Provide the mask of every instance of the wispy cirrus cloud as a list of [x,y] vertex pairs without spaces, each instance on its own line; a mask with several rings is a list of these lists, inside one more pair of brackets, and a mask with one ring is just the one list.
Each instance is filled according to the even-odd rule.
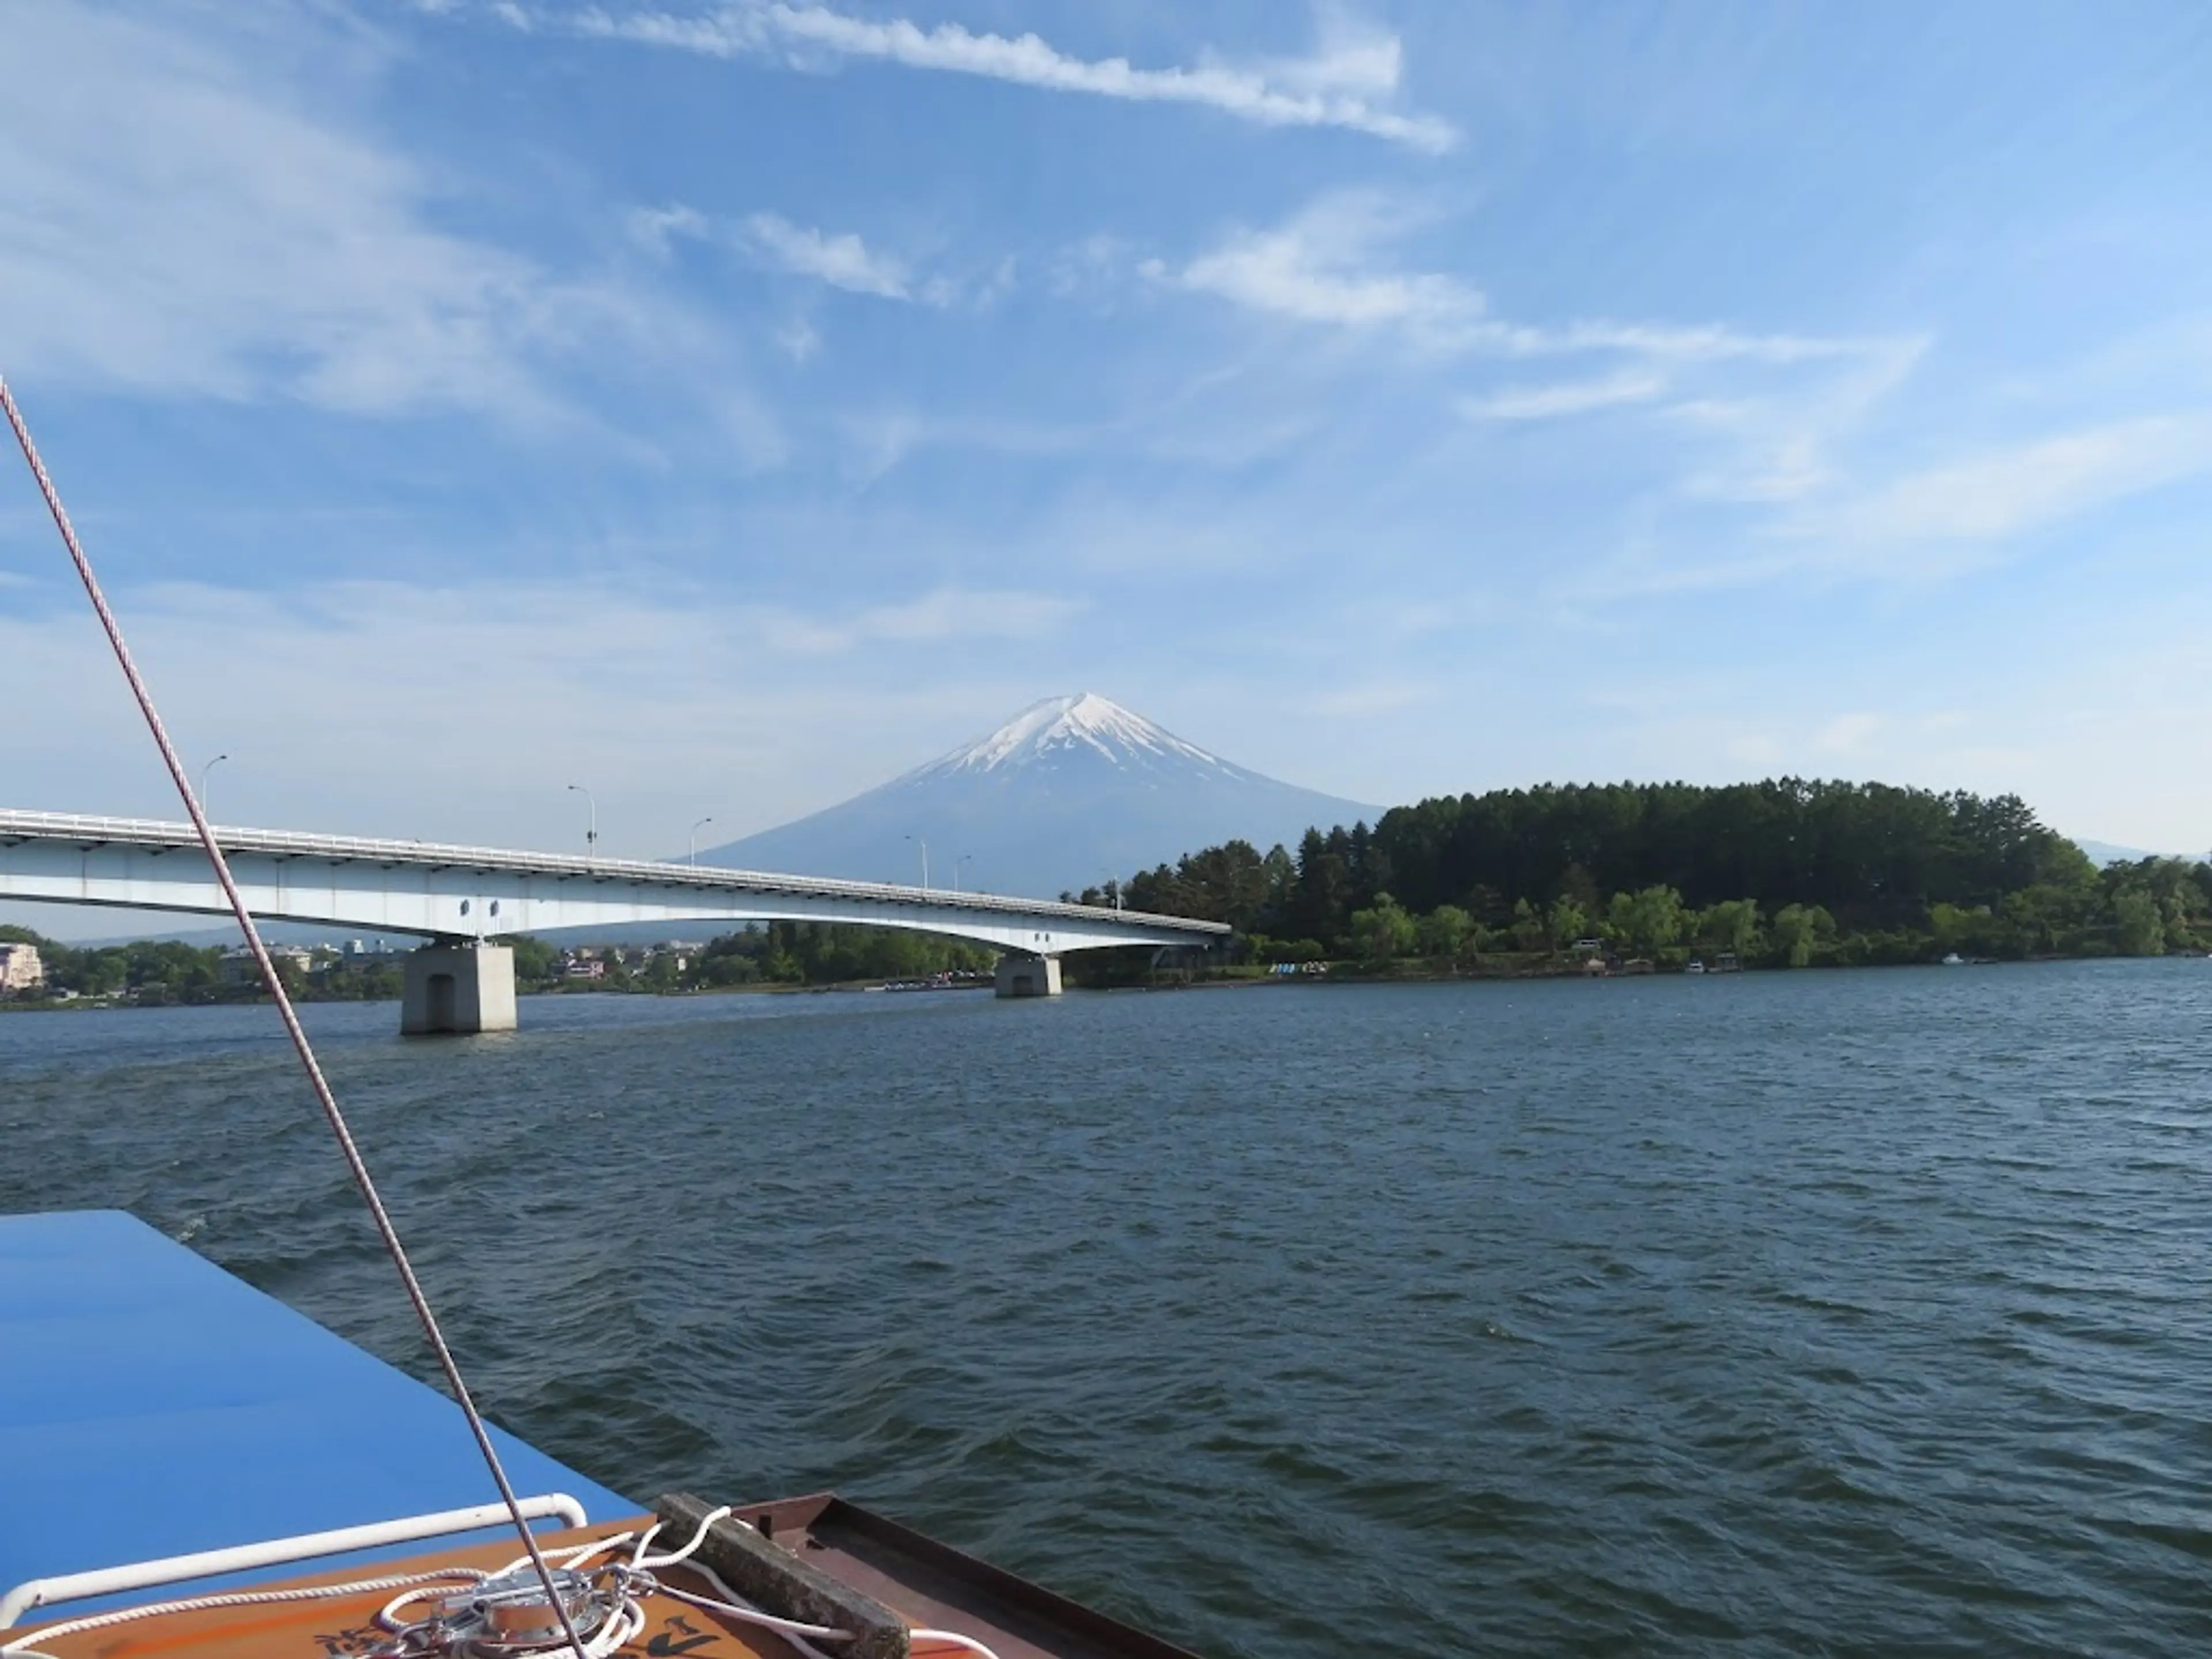
[[1087,608],[1087,602],[1077,597],[1028,591],[939,588],[899,604],[871,607],[844,617],[805,624],[785,617],[772,628],[783,649],[810,653],[844,653],[866,647],[931,645],[954,641],[1033,638],[1054,633]]
[[633,240],[655,256],[667,257],[678,240],[704,240],[712,236],[712,223],[702,212],[678,202],[664,206],[634,209],[627,216],[627,227]]
[[951,284],[936,280],[916,287],[906,260],[869,246],[858,233],[830,231],[798,223],[774,212],[757,211],[732,224],[720,223],[685,204],[632,210],[626,221],[633,240],[658,257],[667,258],[679,240],[723,245],[753,264],[789,274],[811,278],[848,292],[898,301],[921,300],[935,305],[948,302],[954,290]]
[[1175,267],[1157,258],[1142,262],[1140,273],[1156,283],[1229,301],[1246,310],[1298,323],[1364,330],[1403,329],[1449,347],[1462,343],[1480,326],[1485,303],[1482,293],[1453,275],[1402,269],[1386,257],[1386,247],[1403,234],[1414,216],[1373,194],[1352,192],[1325,197],[1273,228],[1234,228],[1208,250]]
[[424,165],[371,114],[392,64],[388,40],[326,9],[248,8],[169,14],[57,3],[9,16],[9,46],[27,66],[0,105],[0,356],[15,374],[107,394],[300,407],[387,422],[457,412],[538,433],[592,431],[634,459],[653,451],[641,434],[613,430],[580,389],[648,372],[665,395],[678,368],[694,368],[691,432],[729,422],[731,441],[755,465],[774,464],[781,440],[742,386],[726,328],[622,264],[568,267],[458,222],[450,204],[471,188],[459,170]]
[[1403,52],[1397,37],[1360,27],[1345,15],[1329,15],[1313,55],[1242,66],[1221,62],[1142,68],[1121,57],[1086,58],[1058,49],[1033,32],[1014,36],[972,30],[955,22],[927,27],[906,18],[865,18],[817,5],[753,2],[693,12],[586,10],[572,24],[586,34],[725,58],[762,58],[805,68],[828,58],[882,62],[921,70],[970,76],[1052,91],[1136,102],[1195,105],[1265,126],[1335,128],[1360,132],[1433,155],[1453,149],[1459,135],[1448,121],[1395,108],[1402,82]]
[[2034,530],[2085,511],[2212,471],[2212,414],[2195,413],[2145,417],[2107,423],[1985,450],[1943,465],[1899,477],[1836,514],[1833,532],[1844,541],[1885,545],[1994,542]]
[[[1603,567],[1588,581],[1588,598],[1617,599],[1657,592],[1686,592],[1754,586],[1781,580],[1927,582],[2002,562],[2012,542],[2101,508],[2212,472],[2212,414],[2199,411],[2118,421],[1978,449],[1936,465],[1902,471],[1859,467],[1838,477],[1826,459],[1837,434],[1813,422],[1777,437],[1769,474],[1754,471],[1726,499],[1776,507],[1761,536],[1743,550],[1716,558],[1700,555],[1680,562],[1621,561]],[[1731,425],[1750,425],[1756,410],[1732,411]]]
[[1462,398],[1457,406],[1463,417],[1477,421],[1531,421],[1567,416],[1626,405],[1647,404],[1660,397],[1667,389],[1667,379],[1652,372],[1631,370],[1597,379],[1588,379],[1543,386],[1512,386],[1483,396]]
[[1642,361],[1661,377],[1692,366],[1740,362],[1783,366],[1855,359],[1895,344],[1888,341],[1741,330],[1719,324],[1583,319],[1547,324],[1518,321],[1492,314],[1482,289],[1458,273],[1420,268],[1398,256],[1401,244],[1437,216],[1421,204],[1371,191],[1342,191],[1323,196],[1273,228],[1231,227],[1208,248],[1177,264],[1155,257],[1140,264],[1140,273],[1156,283],[1228,301],[1250,312],[1299,323],[1353,329],[1400,331],[1434,355],[1477,354],[1510,358],[1609,354]]
[[848,292],[902,301],[911,299],[908,272],[902,260],[869,248],[856,233],[830,233],[796,224],[775,214],[756,213],[748,216],[738,228],[737,241],[757,258],[792,274],[811,277]]

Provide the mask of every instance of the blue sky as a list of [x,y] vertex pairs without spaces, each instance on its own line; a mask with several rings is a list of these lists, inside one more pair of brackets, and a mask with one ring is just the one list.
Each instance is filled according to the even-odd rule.
[[[1549,779],[1845,775],[2021,793],[2068,832],[2179,850],[2212,845],[2204,619],[2212,613],[2212,12],[2198,5],[1723,6],[863,3],[94,6],[18,0],[0,69],[0,354],[189,754],[228,753],[214,802],[221,819],[538,846],[579,840],[574,781],[595,788],[607,851],[665,854],[702,813],[734,837],[870,787],[1054,692],[1096,689],[1232,759],[1312,787],[1378,803]],[[0,799],[11,805],[165,814],[171,802],[20,470],[0,490]]]

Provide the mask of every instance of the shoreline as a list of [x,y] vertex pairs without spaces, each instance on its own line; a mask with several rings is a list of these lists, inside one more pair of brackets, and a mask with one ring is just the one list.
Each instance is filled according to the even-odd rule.
[[[1678,964],[1638,972],[1595,974],[1571,966],[1373,971],[1356,964],[1328,964],[1325,972],[1285,974],[1231,970],[1198,975],[1188,979],[1091,985],[1070,981],[1066,994],[1122,994],[1302,987],[1518,983],[1547,981],[1601,981],[1729,977],[1815,972],[1856,972],[1867,969],[2012,967],[2076,963],[2208,959],[2205,952],[2182,951],[2135,957],[2110,954],[2042,954],[2015,958],[1978,957],[1948,964],[1940,961],[1809,963],[1802,968],[1763,965],[1694,975]],[[636,988],[573,988],[556,987],[519,992],[525,998],[605,997],[680,1000],[747,995],[923,994],[870,979],[820,984],[760,983],[660,990]],[[192,1000],[137,1001],[125,998],[0,998],[0,1015],[155,1011],[166,1009],[266,1006],[266,995]],[[295,997],[301,1006],[350,1004],[380,1006],[398,1001],[397,997]],[[929,994],[977,993],[991,988],[987,984],[929,988]]]

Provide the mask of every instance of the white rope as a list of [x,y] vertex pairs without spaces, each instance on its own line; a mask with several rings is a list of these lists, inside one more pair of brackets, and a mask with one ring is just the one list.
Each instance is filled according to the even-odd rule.
[[0,1655],[13,1659],[44,1659],[31,1644],[152,1617],[252,1605],[291,1603],[336,1598],[371,1590],[430,1584],[443,1579],[479,1583],[491,1576],[477,1569],[453,1567],[416,1573],[296,1589],[235,1592],[160,1602],[83,1617],[49,1626],[17,1640],[0,1644]]
[[953,1632],[919,1627],[913,1627],[908,1632],[910,1641],[929,1641],[954,1644],[982,1656],[984,1659],[999,1659],[993,1650],[977,1639]]
[[[714,1524],[732,1515],[732,1506],[725,1505],[709,1511],[703,1516],[690,1542],[674,1553],[659,1557],[649,1557],[645,1554],[643,1540],[630,1565],[641,1570],[652,1571],[686,1562],[703,1545]],[[653,1532],[659,1531],[657,1522]]]
[[[769,1614],[737,1592],[708,1565],[689,1559],[703,1543],[714,1523],[731,1515],[727,1507],[709,1513],[684,1548],[649,1562],[653,1566],[675,1565],[705,1580],[718,1594],[714,1597],[690,1592],[651,1577],[633,1567],[617,1567],[619,1597],[605,1626],[580,1645],[586,1659],[607,1659],[642,1633],[648,1621],[636,1591],[662,1594],[736,1621],[773,1631],[792,1643],[807,1659],[831,1659],[812,1643],[852,1641],[854,1632]],[[453,1583],[480,1584],[501,1577],[528,1565],[525,1556],[495,1571],[459,1566],[301,1589],[237,1592],[150,1604],[55,1624],[0,1647],[0,1659],[54,1659],[31,1644],[153,1617],[241,1606],[283,1604],[337,1598],[374,1590],[399,1588],[403,1592],[379,1610],[375,1620],[389,1632],[402,1630],[401,1609]],[[658,1523],[641,1535],[623,1534],[545,1554],[544,1559],[572,1571],[583,1559],[635,1540],[639,1558],[659,1528]],[[918,1627],[909,1630],[909,1638],[954,1644],[989,1659],[998,1657],[985,1644],[958,1632]]]
[[764,1612],[736,1594],[710,1568],[690,1565],[687,1569],[708,1578],[726,1600],[690,1593],[663,1583],[657,1585],[657,1591],[696,1606],[790,1637],[818,1640],[848,1641],[855,1638],[856,1632],[787,1619]]

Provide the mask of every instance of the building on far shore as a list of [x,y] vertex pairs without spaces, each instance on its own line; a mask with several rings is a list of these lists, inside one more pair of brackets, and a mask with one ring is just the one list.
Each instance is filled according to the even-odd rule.
[[[226,983],[244,983],[258,981],[260,975],[259,965],[248,947],[242,945],[227,949],[221,962],[221,974]],[[313,970],[313,952],[303,947],[278,945],[265,946],[271,959],[280,966],[289,963],[302,975]]]
[[45,982],[45,968],[38,947],[27,943],[0,942],[0,995],[8,995],[40,988]]

